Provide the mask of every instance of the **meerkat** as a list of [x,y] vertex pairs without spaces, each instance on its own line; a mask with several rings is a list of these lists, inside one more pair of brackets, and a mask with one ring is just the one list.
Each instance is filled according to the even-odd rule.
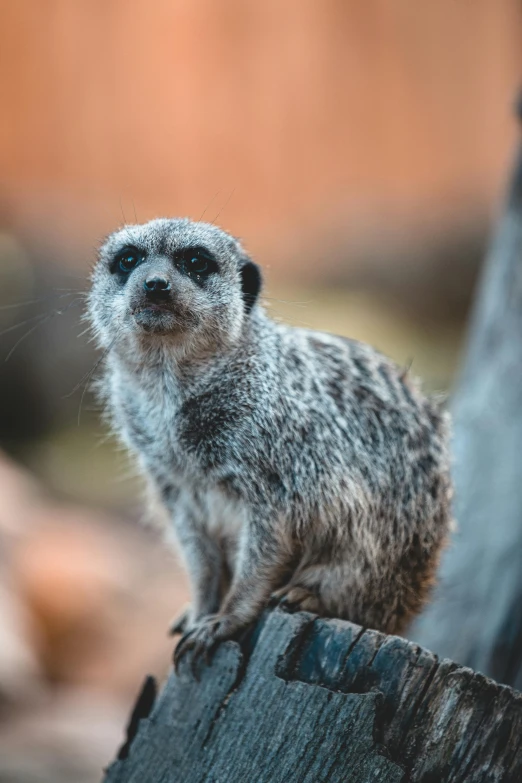
[[237,240],[214,225],[182,219],[157,219],[143,225],[128,225],[112,234],[101,248],[93,273],[88,315],[105,358],[100,388],[115,430],[133,453],[161,498],[188,569],[192,604],[173,627],[182,634],[175,653],[176,662],[189,650],[208,659],[219,642],[233,637],[253,622],[273,599],[291,608],[344,619],[391,634],[400,634],[427,599],[451,522],[447,417],[397,365],[366,344],[326,333],[288,326],[270,318],[261,304],[262,273]]

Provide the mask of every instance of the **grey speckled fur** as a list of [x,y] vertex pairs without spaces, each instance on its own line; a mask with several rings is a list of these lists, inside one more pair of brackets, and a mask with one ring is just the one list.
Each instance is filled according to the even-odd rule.
[[[106,240],[94,271],[89,309],[97,340],[105,352],[105,372],[101,387],[115,429],[140,461],[168,511],[192,581],[192,609],[176,626],[186,633],[178,645],[177,657],[192,647],[206,654],[222,639],[229,638],[256,618],[274,594],[288,605],[346,619],[390,633],[401,632],[426,601],[450,524],[450,484],[447,445],[447,419],[392,362],[367,345],[329,334],[290,327],[269,319],[259,302],[260,276],[238,241],[213,225],[181,219],[158,219],[144,225],[126,226]],[[179,261],[186,248],[203,247],[214,258],[215,271],[201,278],[188,272]],[[158,275],[172,284],[165,310],[150,312],[145,305],[144,280]],[[113,270],[123,246],[135,247],[141,262],[127,276]]]

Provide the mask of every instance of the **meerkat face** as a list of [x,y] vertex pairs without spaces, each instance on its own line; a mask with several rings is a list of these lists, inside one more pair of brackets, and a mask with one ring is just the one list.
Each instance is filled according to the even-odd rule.
[[93,273],[89,304],[90,318],[101,345],[105,347],[131,341],[147,346],[158,340],[168,341],[186,351],[190,349],[216,350],[221,346],[231,345],[239,339],[260,291],[261,277],[258,267],[248,258],[237,240],[213,225],[193,222],[187,219],[158,219],[142,225],[127,226],[111,235],[102,247]]

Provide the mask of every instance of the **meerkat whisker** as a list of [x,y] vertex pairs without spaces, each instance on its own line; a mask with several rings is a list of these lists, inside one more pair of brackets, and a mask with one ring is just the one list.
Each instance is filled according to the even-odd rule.
[[291,300],[285,300],[273,297],[270,297],[264,294],[263,295],[263,300],[265,301],[276,302],[282,304],[292,305],[302,307],[307,307],[312,304],[312,300],[303,301]]
[[120,210],[122,215],[123,221],[123,227],[127,225],[127,221],[125,217],[123,208],[121,194],[119,197],[119,202]]
[[86,298],[88,297],[88,292],[77,289],[65,288],[59,287],[61,288],[56,288],[53,290],[58,291],[63,291],[68,293],[62,295],[65,295],[63,296],[75,294]]
[[[112,345],[111,343],[106,350],[98,359],[91,368],[80,380],[69,394],[64,397],[70,397],[84,383],[80,399],[77,420],[77,424],[78,428],[80,425],[82,406],[83,402],[88,386],[90,380],[99,366],[100,366],[111,350]],[[113,344],[116,340],[117,336],[113,339]]]
[[212,197],[203,211],[200,217],[199,216],[199,221],[200,223],[203,219],[205,214],[222,190],[220,188]]
[[[54,289],[68,292],[57,295],[52,295],[47,297],[2,305],[0,305],[0,311],[14,309],[21,307],[44,303],[53,300],[61,299],[71,295],[80,295],[84,297],[88,296],[87,292],[82,292],[69,289]],[[18,326],[27,323],[27,320],[17,325]]]
[[[89,380],[92,375],[95,371],[100,365],[107,356],[112,346],[112,343],[95,362],[88,372],[83,375],[70,392],[63,396],[63,399],[66,399],[70,397],[82,386],[84,382]],[[113,345],[117,338],[116,336],[113,341]]]
[[231,191],[228,197],[225,202],[219,210],[217,214],[213,220],[212,219],[211,225],[214,225],[230,201],[235,192],[236,188],[234,187]]
[[59,315],[62,315],[66,312],[73,306],[80,303],[83,300],[77,299],[70,303],[66,307],[55,310],[50,313],[38,315],[10,327],[0,332],[0,336],[8,333],[12,331],[36,320],[36,323],[18,339],[9,351],[3,362],[7,362],[13,354],[17,347],[28,337],[41,326],[42,326],[50,320]]
[[[90,325],[87,327],[78,334],[77,337],[78,339],[84,336],[91,331],[91,327]],[[92,342],[94,339],[95,338],[91,338],[88,342]]]

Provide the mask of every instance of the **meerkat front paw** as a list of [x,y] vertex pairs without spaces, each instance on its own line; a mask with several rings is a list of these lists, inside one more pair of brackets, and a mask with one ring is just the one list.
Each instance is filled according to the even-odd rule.
[[321,602],[318,596],[314,594],[311,590],[305,587],[297,585],[288,585],[272,594],[272,599],[273,603],[290,612],[305,611],[317,614],[322,614]]
[[233,615],[211,615],[203,618],[195,623],[194,627],[184,634],[178,643],[174,653],[173,660],[176,672],[181,658],[189,651],[193,650],[191,665],[194,676],[198,679],[196,672],[197,664],[202,657],[206,664],[210,663],[215,650],[219,643],[233,637],[245,624]]

